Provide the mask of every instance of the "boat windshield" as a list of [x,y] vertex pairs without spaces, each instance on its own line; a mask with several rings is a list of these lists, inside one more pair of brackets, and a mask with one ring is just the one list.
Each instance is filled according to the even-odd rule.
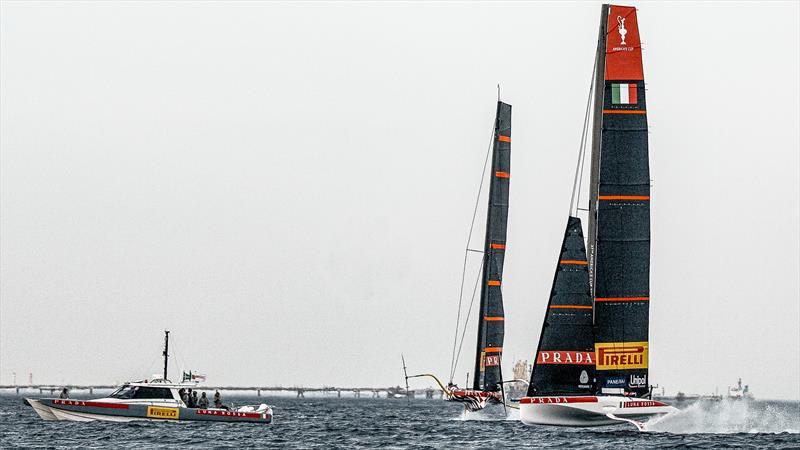
[[111,398],[126,399],[167,399],[171,400],[174,399],[171,390],[168,388],[141,386],[133,386],[125,385],[110,395]]
[[109,397],[114,398],[124,399],[128,399],[132,398],[135,392],[135,388],[128,385],[124,385],[112,393]]

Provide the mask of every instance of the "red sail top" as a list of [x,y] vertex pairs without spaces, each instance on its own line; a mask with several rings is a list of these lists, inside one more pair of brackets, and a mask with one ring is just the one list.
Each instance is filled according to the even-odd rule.
[[611,5],[609,10],[606,43],[606,55],[605,80],[643,80],[642,58],[639,33],[635,7],[630,7]]

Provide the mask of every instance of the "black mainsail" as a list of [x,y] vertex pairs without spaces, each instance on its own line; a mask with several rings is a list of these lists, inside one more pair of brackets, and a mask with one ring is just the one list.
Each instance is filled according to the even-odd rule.
[[[622,394],[642,397],[648,394],[648,323],[649,319],[650,193],[647,120],[641,50],[635,8],[603,4],[592,90],[594,94],[587,240],[584,248],[580,221],[574,217],[569,218],[528,391],[529,396],[555,395]],[[576,170],[576,190],[580,190],[578,181],[582,170]],[[582,168],[583,148],[583,140],[578,167]]]
[[501,288],[506,244],[509,197],[511,137],[511,105],[498,101],[495,123],[492,161],[490,173],[489,194],[483,264],[480,304],[478,319],[478,330],[473,389],[490,392],[500,391],[502,382],[501,367],[502,349],[504,337],[504,313]]
[[597,88],[595,92],[595,138],[592,153],[588,246],[590,250],[589,268],[594,301],[596,366],[599,389],[611,392],[616,389],[639,396],[648,394],[649,263],[650,259],[650,189],[647,121],[641,47],[635,8],[604,4],[598,53]]

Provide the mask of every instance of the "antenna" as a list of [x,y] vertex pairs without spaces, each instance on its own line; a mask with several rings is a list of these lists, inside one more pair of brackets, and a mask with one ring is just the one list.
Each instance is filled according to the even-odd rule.
[[501,98],[500,93],[500,85],[498,82],[497,87],[497,98],[499,102]]
[[406,394],[407,402],[410,406],[409,388],[407,371],[406,364],[404,360],[404,356],[401,352],[401,357],[403,365],[403,368],[405,380]]
[[166,330],[165,331],[165,344],[163,353],[164,361],[163,379],[166,381],[167,380],[168,366],[168,353],[169,335],[170,331]]

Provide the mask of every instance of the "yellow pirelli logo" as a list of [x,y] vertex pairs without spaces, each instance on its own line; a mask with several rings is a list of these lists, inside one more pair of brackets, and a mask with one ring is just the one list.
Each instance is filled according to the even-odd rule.
[[179,409],[177,408],[160,407],[152,406],[148,406],[147,417],[153,418],[164,419],[179,419]]
[[648,367],[648,342],[625,342],[623,343],[595,343],[596,367],[597,370],[643,369]]

